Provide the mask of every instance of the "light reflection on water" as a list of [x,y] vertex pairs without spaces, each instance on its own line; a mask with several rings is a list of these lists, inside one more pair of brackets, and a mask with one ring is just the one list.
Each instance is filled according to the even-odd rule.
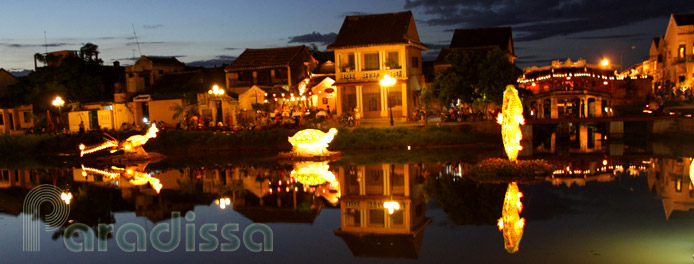
[[[7,246],[0,251],[10,262],[78,259],[90,261],[103,260],[107,262],[138,261],[145,259],[188,261],[203,258],[218,262],[230,258],[268,262],[292,260],[300,261],[369,262],[414,260],[425,261],[513,262],[522,263],[535,261],[581,263],[689,262],[694,249],[694,240],[687,235],[694,233],[694,214],[689,213],[694,204],[694,189],[689,176],[690,158],[638,156],[606,157],[601,154],[577,157],[544,157],[556,168],[552,174],[519,181],[517,186],[523,194],[521,218],[526,219],[521,243],[514,245],[515,254],[507,254],[503,235],[496,226],[502,215],[507,187],[511,182],[481,180],[467,174],[474,162],[402,163],[356,163],[344,161],[321,164],[282,162],[249,163],[152,169],[145,164],[102,164],[83,167],[0,170],[0,241]],[[94,227],[99,223],[120,225],[137,222],[151,230],[154,225],[171,221],[171,212],[196,213],[195,225],[238,223],[241,229],[253,223],[267,223],[274,232],[274,251],[255,253],[242,248],[234,252],[185,252],[183,244],[171,253],[158,252],[150,247],[146,253],[124,253],[110,237],[108,252],[73,253],[64,248],[59,232],[43,235],[41,253],[21,253],[21,220],[23,196],[37,184],[52,184],[72,192],[70,223],[81,223]],[[159,180],[161,191],[157,193],[152,184],[136,181],[121,172],[129,169]]]

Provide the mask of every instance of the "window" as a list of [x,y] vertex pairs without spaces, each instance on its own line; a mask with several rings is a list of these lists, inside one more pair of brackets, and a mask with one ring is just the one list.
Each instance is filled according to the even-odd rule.
[[400,69],[401,67],[400,61],[399,58],[399,52],[395,51],[396,52],[389,52],[387,53],[386,66],[387,68],[385,69]]
[[352,208],[348,208],[350,209],[346,209],[345,218],[345,224],[346,226],[355,227],[359,227],[361,224],[361,215],[360,210]]
[[128,76],[130,78],[131,78],[135,75],[133,73],[129,73]]
[[376,226],[381,227],[385,225],[385,219],[384,210],[380,209],[372,209],[368,211],[369,217],[369,223],[368,221],[369,226]]
[[322,99],[322,103],[325,105],[329,104],[328,103],[328,98],[327,97],[323,97]]
[[393,107],[402,106],[402,95],[401,91],[390,91],[388,94],[388,102],[390,107]]
[[685,81],[685,76],[684,74],[680,74],[678,77],[678,79],[680,83]]
[[22,112],[23,117],[24,121],[24,123],[30,123],[31,121],[31,114],[28,112]]
[[368,53],[364,54],[364,63],[363,70],[366,71],[375,70],[379,70],[379,63],[380,65],[379,58],[379,54],[377,53]]
[[344,72],[348,72],[356,70],[355,69],[355,58],[354,53],[349,53],[347,54],[340,54],[340,71]]
[[0,111],[0,125],[4,125],[4,116]]
[[411,58],[412,66],[410,67],[415,68],[419,68],[419,62],[418,57],[414,56],[412,57]]
[[391,215],[392,223],[393,226],[400,226],[404,225],[404,215],[403,210],[397,210]]
[[662,54],[659,54],[657,58],[657,62],[660,63],[662,62]]
[[686,45],[682,44],[679,46],[678,53],[678,58],[684,58],[685,56],[685,46]]

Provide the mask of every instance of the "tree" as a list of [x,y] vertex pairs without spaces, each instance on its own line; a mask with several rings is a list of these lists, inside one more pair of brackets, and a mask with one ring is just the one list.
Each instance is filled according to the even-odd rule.
[[88,63],[104,64],[102,60],[98,58],[99,53],[98,49],[98,45],[88,42],[81,47],[79,53],[81,59]]
[[454,49],[446,58],[447,62],[452,66],[444,70],[437,73],[432,85],[433,92],[440,101],[446,105],[448,105],[459,99],[466,103],[481,103],[486,105],[490,103],[501,104],[503,97],[503,92],[506,85],[511,84],[515,84],[517,79],[523,72],[509,61],[506,53],[495,47],[495,48],[487,50],[471,49],[464,50],[460,49]]

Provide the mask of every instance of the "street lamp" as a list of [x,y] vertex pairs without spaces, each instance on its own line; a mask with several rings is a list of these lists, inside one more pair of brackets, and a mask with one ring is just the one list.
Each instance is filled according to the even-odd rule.
[[601,61],[601,65],[605,67],[607,67],[609,64],[609,60],[606,58],[605,58]]
[[[379,81],[379,82],[381,86],[385,86],[387,88],[395,84],[396,83],[396,79],[392,78],[387,74],[383,77],[383,79]],[[393,116],[392,111],[392,101],[391,103],[389,99],[388,105],[390,114],[390,125],[393,126],[394,124]],[[386,92],[388,92],[387,89]]]
[[[212,95],[216,98],[219,99],[219,97],[223,96],[225,92],[224,91],[224,90],[219,88],[219,86],[215,84],[208,92],[208,94]],[[221,111],[221,99],[220,101],[215,103],[217,114],[215,117],[215,123],[216,125],[220,121],[223,114],[219,111]],[[208,99],[208,103],[209,105],[209,101]]]
[[52,105],[57,107],[59,111],[59,114],[57,124],[57,128],[60,129],[61,110],[61,108],[64,104],[65,103],[61,98],[60,96],[56,96],[56,98],[52,101]]

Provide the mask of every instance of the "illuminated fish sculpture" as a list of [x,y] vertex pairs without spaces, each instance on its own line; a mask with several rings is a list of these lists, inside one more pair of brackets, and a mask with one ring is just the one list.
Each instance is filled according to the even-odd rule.
[[82,175],[85,177],[90,173],[102,175],[110,179],[114,180],[123,179],[128,180],[129,183],[136,186],[148,184],[155,190],[158,195],[163,186],[158,178],[153,177],[148,173],[144,172],[144,168],[148,164],[146,163],[133,166],[128,166],[125,168],[114,167],[113,165],[109,171],[103,170],[82,166]]
[[327,149],[328,145],[334,138],[337,133],[337,129],[331,128],[327,133],[314,129],[305,129],[298,132],[293,136],[288,138],[288,141],[293,145],[293,154],[304,156],[324,156],[331,153]]
[[507,85],[503,97],[502,111],[497,117],[497,123],[502,126],[501,130],[504,147],[510,161],[516,161],[519,151],[523,149],[520,143],[522,137],[522,133],[519,125],[525,125],[525,121],[523,117],[523,108],[517,91],[513,85]]
[[123,150],[127,155],[134,154],[145,156],[148,156],[147,152],[141,147],[151,138],[156,138],[158,130],[154,122],[151,126],[145,135],[134,135],[121,142],[110,136],[111,135],[106,134],[109,138],[105,139],[104,143],[96,146],[91,147],[87,147],[83,144],[79,144],[80,154],[81,157],[87,154],[106,149],[111,149],[112,153],[118,150]]
[[307,185],[312,186],[320,185],[328,181],[332,185],[337,184],[336,178],[334,174],[329,170],[328,162],[313,162],[307,161],[305,162],[299,162],[295,164],[295,168],[291,172],[291,177],[295,178],[299,183]]
[[519,216],[523,208],[522,202],[519,200],[524,196],[519,190],[516,182],[511,182],[508,187],[505,195],[502,212],[502,216],[498,221],[498,227],[500,231],[502,231],[505,249],[510,253],[514,253],[518,251],[519,244],[522,237],[525,224],[525,219]]

